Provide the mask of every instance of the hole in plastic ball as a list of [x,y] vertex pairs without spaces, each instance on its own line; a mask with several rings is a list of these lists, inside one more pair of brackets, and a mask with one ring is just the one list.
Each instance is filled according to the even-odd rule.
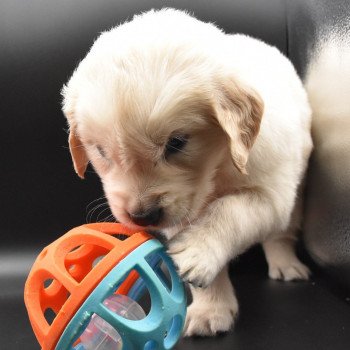
[[169,292],[172,290],[172,281],[168,266],[166,262],[163,259],[160,254],[154,253],[147,256],[146,260],[149,264],[154,270],[159,279]]
[[[117,330],[106,321],[96,314],[93,315],[87,327],[80,338],[81,342],[86,350],[121,350],[123,346],[121,337]],[[104,305],[110,310],[123,317],[130,320],[140,320],[146,316],[141,306],[129,297],[122,295],[112,295],[104,301]]]
[[54,280],[49,278],[50,279],[46,279],[44,282],[44,287],[45,289],[49,288],[51,284],[52,284]]
[[113,234],[112,236],[122,241],[123,241],[129,238],[129,236],[125,234],[119,233],[115,233],[117,234]]
[[123,346],[122,340],[119,334],[115,329],[115,328],[96,314],[93,314],[89,324],[83,333],[80,337],[80,340],[84,350],[121,350]]
[[132,270],[128,275],[121,286],[117,291],[117,294],[126,294],[133,300],[137,300],[142,307],[146,315],[148,315],[151,309],[152,302],[150,292],[143,278],[139,274],[136,270]]
[[175,345],[181,333],[182,327],[182,317],[179,315],[177,315],[173,317],[169,323],[164,341],[164,345],[166,348],[170,348]]
[[86,273],[86,271],[84,271],[84,267],[80,264],[73,264],[66,266],[69,273],[77,282],[81,282],[84,277],[85,277]]
[[[148,315],[151,309],[152,301],[151,302],[151,297],[149,291],[147,287],[145,287],[145,289],[142,294],[138,302],[142,307],[146,315]],[[143,281],[144,280],[141,280],[142,282],[139,283],[143,283]]]
[[93,261],[92,265],[92,269],[93,268],[106,256],[104,255],[98,257]]
[[54,320],[56,316],[56,313],[52,310],[54,309],[48,308],[47,308],[44,313],[44,316],[48,324],[51,325]]

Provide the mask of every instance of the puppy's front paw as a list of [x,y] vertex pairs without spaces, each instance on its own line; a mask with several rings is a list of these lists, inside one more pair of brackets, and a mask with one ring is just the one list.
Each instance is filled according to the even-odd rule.
[[[207,287],[214,279],[223,266],[213,247],[210,243],[203,238],[201,239],[193,239],[194,237],[190,231],[186,236],[178,237],[169,242],[168,255],[169,253],[177,267],[179,276],[185,281],[196,287]],[[203,235],[197,235],[197,237],[206,237]]]
[[184,332],[184,336],[191,336],[195,335],[202,336],[213,336],[219,333],[229,331],[233,325],[236,316],[238,312],[238,307],[237,303],[230,305],[223,303],[216,303],[209,305],[198,303],[193,303],[188,307]]

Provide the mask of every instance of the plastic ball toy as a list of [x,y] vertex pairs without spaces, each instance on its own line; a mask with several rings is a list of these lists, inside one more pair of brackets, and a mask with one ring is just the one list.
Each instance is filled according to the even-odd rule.
[[[134,231],[116,223],[96,223],[76,227],[46,247],[38,256],[26,281],[24,298],[32,328],[43,350],[154,350],[171,349],[180,337],[183,328],[186,311],[186,294],[182,283],[178,276],[171,260],[160,242],[145,232]],[[141,306],[145,296],[149,296],[149,312]]]

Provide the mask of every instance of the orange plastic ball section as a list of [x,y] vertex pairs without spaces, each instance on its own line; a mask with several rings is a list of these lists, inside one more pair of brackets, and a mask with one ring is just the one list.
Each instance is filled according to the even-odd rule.
[[[93,290],[114,266],[128,254],[143,243],[152,238],[149,234],[141,231],[131,230],[118,223],[96,223],[83,225],[73,229],[43,249],[37,258],[26,281],[24,297],[30,320],[35,334],[43,350],[53,350],[68,323],[85,300]],[[125,295],[138,277],[135,272],[128,277],[116,292]],[[50,325],[44,313],[51,310],[55,316]],[[125,240],[118,239],[119,234],[127,236]]]

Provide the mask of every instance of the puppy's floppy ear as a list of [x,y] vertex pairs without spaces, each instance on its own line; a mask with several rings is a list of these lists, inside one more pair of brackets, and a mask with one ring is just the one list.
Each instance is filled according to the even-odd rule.
[[72,159],[75,171],[78,175],[80,178],[84,179],[84,175],[89,161],[84,147],[79,137],[76,133],[76,128],[71,126],[70,125],[69,142],[69,146]]
[[66,117],[69,124],[69,137],[68,139],[69,143],[69,147],[75,171],[80,178],[84,179],[84,175],[89,161],[83,144],[82,143],[77,132],[76,122],[74,116],[74,110],[76,95],[70,92],[66,85],[62,90],[62,94],[64,98],[63,105],[63,111]]
[[230,141],[230,149],[233,162],[236,168],[243,174],[247,174],[246,167],[250,150],[258,134],[263,113],[264,105],[260,96],[252,89],[241,84],[230,78],[227,78],[219,82],[219,96],[215,110],[217,121],[228,136]]

